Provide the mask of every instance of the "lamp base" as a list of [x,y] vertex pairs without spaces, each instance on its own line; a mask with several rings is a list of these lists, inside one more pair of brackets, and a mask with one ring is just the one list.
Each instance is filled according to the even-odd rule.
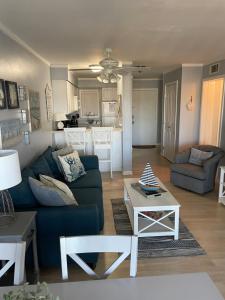
[[14,207],[12,199],[10,194],[7,189],[3,191],[0,191],[0,227],[9,225],[11,223],[14,221],[15,217]]

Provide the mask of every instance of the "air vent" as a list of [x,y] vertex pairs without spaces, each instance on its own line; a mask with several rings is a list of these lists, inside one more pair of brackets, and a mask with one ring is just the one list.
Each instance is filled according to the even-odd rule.
[[215,74],[219,72],[219,64],[217,63],[215,64],[213,64],[209,66],[209,74]]

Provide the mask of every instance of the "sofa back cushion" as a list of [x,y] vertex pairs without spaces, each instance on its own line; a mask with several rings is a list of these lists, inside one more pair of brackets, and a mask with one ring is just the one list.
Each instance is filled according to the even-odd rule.
[[54,159],[53,158],[52,153],[54,150],[53,148],[49,146],[46,151],[42,154],[42,157],[44,157],[48,164],[48,165],[50,168],[54,176],[54,178],[58,179],[62,179],[63,177],[63,176],[59,170],[57,165]]
[[16,209],[30,208],[34,208],[38,206],[39,206],[37,201],[32,192],[29,185],[28,178],[30,177],[35,178],[35,175],[32,169],[28,168],[24,168],[21,173],[22,177],[22,182],[18,185],[14,187],[9,189],[9,192],[12,198],[14,205]]
[[36,177],[39,178],[40,173],[41,174],[49,176],[54,177],[54,175],[51,169],[45,156],[41,155],[37,160],[35,160],[33,164],[31,164],[30,168],[32,169]]

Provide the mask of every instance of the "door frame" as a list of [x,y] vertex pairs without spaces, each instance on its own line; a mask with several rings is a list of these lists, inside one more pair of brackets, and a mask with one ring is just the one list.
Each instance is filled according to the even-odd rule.
[[202,113],[201,115],[202,108],[203,90],[203,88],[204,82],[212,80],[223,79],[223,88],[222,95],[221,112],[219,128],[219,134],[218,143],[218,147],[220,147],[221,143],[221,136],[222,132],[223,118],[225,102],[225,76],[217,75],[218,76],[209,77],[202,79],[201,93],[201,97],[200,114],[199,132],[199,143],[200,143],[201,125]]
[[165,110],[166,96],[167,86],[174,84],[176,84],[176,91],[175,108],[175,132],[174,145],[176,150],[177,136],[177,122],[178,104],[178,80],[174,80],[176,81],[173,81],[165,83],[164,93],[163,100],[163,122],[162,131],[163,129],[162,136],[162,149],[161,153],[164,157],[165,155],[164,149],[165,133]]
[[[133,91],[152,91],[157,90],[158,99],[157,100],[156,115],[157,113],[157,135],[158,133],[158,127],[159,123],[158,125],[159,117],[158,119],[159,115],[158,117],[159,107],[159,88],[157,87],[153,88],[133,88],[132,91],[132,117],[133,115]],[[133,126],[132,128],[132,135],[133,133]],[[156,145],[158,145],[160,144],[156,142]],[[132,144],[133,146],[133,141]],[[132,118],[133,120],[133,117]],[[157,137],[158,139],[158,136]]]

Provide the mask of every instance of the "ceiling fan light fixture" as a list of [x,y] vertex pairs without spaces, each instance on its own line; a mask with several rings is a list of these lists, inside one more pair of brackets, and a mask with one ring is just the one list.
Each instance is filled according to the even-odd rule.
[[93,73],[97,73],[103,70],[103,67],[97,64],[91,64],[93,65],[89,65],[89,67]]

